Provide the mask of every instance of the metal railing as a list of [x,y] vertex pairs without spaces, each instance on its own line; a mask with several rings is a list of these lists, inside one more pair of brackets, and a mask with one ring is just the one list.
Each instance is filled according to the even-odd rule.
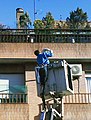
[[20,42],[18,43],[24,42],[22,43],[26,42],[24,43],[28,42],[31,43],[29,42],[36,43],[53,43],[51,42],[56,43],[70,43],[74,42],[79,43],[91,43],[91,29],[0,29],[0,42]]
[[64,99],[64,103],[91,103],[91,93],[74,93],[73,95],[65,96]]
[[12,94],[0,93],[0,104],[5,103],[3,104],[8,103],[27,103],[27,94],[21,94],[23,93],[16,94]]

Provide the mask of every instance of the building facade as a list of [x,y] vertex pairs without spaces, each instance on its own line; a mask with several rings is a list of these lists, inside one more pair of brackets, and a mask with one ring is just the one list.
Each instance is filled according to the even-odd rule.
[[[91,118],[91,109],[90,111],[91,105],[91,84],[90,86],[91,82],[90,83],[91,77],[91,54],[90,50],[91,46],[90,40],[89,41],[89,43],[87,42],[74,43],[70,42],[69,43],[65,42],[58,42],[60,41],[54,42],[53,40],[55,36],[56,40],[58,38],[62,38],[58,34],[54,36],[54,34],[52,35],[53,37],[51,42],[46,41],[48,42],[43,41],[44,39],[49,40],[50,40],[48,35],[46,34],[42,36],[42,34],[37,35],[32,32],[27,40],[27,34],[22,34],[19,29],[20,35],[15,35],[15,32],[12,33],[7,35],[7,32],[3,33],[1,33],[0,40],[1,40],[0,45],[0,97],[0,120],[30,120],[39,120],[41,109],[42,111],[42,100],[37,95],[36,81],[35,74],[35,68],[37,64],[36,61],[36,57],[34,54],[34,50],[39,49],[41,52],[43,48],[49,48],[53,50],[54,52],[54,56],[49,60],[52,62],[57,60],[64,59],[70,64],[81,64],[82,66],[82,75],[77,77],[78,76],[74,77],[73,82],[74,94],[69,96],[64,96],[63,101],[64,106],[63,115],[63,119],[66,120],[72,120],[70,119],[77,120],[87,120],[85,119],[90,120]],[[38,42],[34,41],[31,42],[30,38],[38,37],[33,40],[39,40],[37,41]],[[46,100],[47,104],[52,104],[51,101],[47,101]],[[74,36],[68,34],[69,37],[65,37],[68,38],[71,36],[73,37]],[[84,38],[84,33],[83,36],[80,36],[82,41],[82,38]],[[90,34],[86,39],[90,38]],[[67,36],[67,34],[64,35]],[[46,38],[43,37],[46,36]],[[16,38],[14,37],[17,36]]]

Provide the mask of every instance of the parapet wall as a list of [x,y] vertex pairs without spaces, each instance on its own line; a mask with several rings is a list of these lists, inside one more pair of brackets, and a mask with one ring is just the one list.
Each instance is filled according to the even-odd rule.
[[27,104],[0,104],[0,120],[29,120],[29,105]]
[[35,59],[37,57],[34,54],[34,50],[39,49],[40,51],[44,48],[49,48],[53,50],[54,52],[54,57],[52,58],[63,58],[61,59],[68,58],[91,58],[91,53],[90,49],[91,47],[91,43],[73,43],[75,44],[71,43],[0,43],[0,58],[28,58],[33,59],[31,58]]
[[64,104],[64,120],[91,120],[91,104]]

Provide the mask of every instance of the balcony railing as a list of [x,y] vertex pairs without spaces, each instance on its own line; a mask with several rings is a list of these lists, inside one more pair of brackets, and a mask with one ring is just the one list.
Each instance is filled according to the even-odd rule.
[[91,93],[75,93],[75,94],[67,96],[64,97],[64,103],[91,103]]
[[22,103],[27,103],[27,94],[21,94],[23,93],[17,94],[12,94],[0,93],[0,104],[5,103],[19,103],[17,104]]
[[91,29],[0,29],[0,42],[13,42],[11,43],[16,42],[27,42],[31,43],[29,42],[36,43],[53,43],[51,42],[56,43],[70,43],[74,42],[79,43],[91,43]]

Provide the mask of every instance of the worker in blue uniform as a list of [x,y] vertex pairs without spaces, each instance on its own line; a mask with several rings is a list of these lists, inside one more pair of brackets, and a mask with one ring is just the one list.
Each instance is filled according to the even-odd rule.
[[40,50],[35,50],[34,53],[37,57],[37,62],[39,67],[40,65],[40,67],[44,65],[48,65],[50,62],[48,58],[48,57],[52,57],[53,55],[53,51],[47,48],[45,50],[44,48],[41,54],[39,51]]
[[37,61],[38,65],[40,68],[39,73],[40,77],[40,81],[41,85],[43,85],[45,80],[47,79],[48,75],[47,71],[47,67],[46,67],[50,62],[48,58],[48,57],[52,57],[53,55],[53,51],[47,48],[46,48],[44,49],[43,50],[41,54],[39,51],[40,50],[35,50],[34,53],[37,57]]
[[50,62],[48,58],[48,57],[52,57],[53,55],[53,51],[47,48],[46,48],[44,49],[43,50],[41,54],[39,51],[40,50],[35,50],[34,53],[37,57],[37,61],[39,68],[40,66],[39,73],[40,78],[41,90],[42,91],[41,95],[44,106],[45,109],[45,100],[44,96],[45,84],[46,80],[47,82],[48,74],[47,65],[51,63]]

